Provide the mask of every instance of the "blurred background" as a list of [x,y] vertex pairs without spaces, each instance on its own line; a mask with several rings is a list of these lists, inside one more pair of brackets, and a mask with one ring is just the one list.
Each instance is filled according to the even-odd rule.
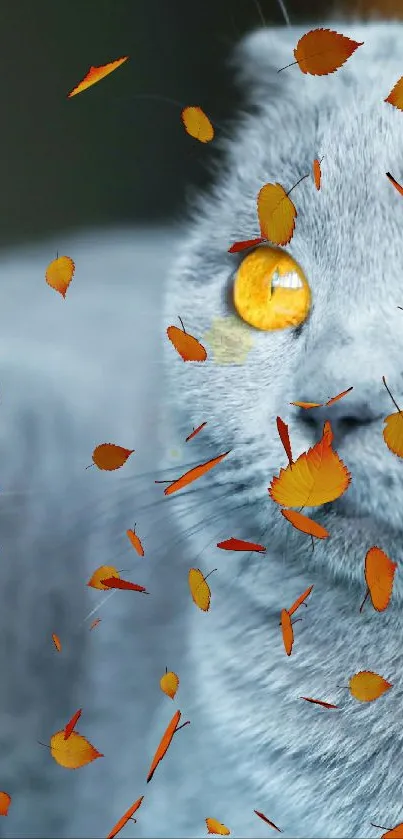
[[[155,222],[181,214],[187,189],[197,188],[208,182],[209,148],[189,139],[180,122],[180,107],[191,104],[200,105],[215,123],[222,121],[232,114],[238,99],[224,62],[233,44],[247,31],[264,23],[286,26],[280,0],[209,0],[197,4],[182,0],[17,0],[4,0],[0,5],[0,39],[3,70],[0,79],[2,111],[0,142],[1,189],[0,194],[0,247],[82,227]],[[67,100],[67,93],[86,75],[90,65],[101,65],[128,54],[130,60],[109,77],[77,97]],[[335,7],[328,0],[285,0],[291,23],[325,18]],[[359,0],[353,3],[340,1],[338,6],[348,13],[356,10],[370,14],[375,5],[387,16],[403,13],[403,0]]]

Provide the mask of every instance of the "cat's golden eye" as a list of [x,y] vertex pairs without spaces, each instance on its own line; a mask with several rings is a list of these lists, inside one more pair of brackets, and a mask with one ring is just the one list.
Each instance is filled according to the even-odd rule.
[[277,330],[301,325],[307,318],[311,302],[311,292],[305,276],[301,268],[286,252],[279,248],[262,246],[250,253],[241,263],[236,274],[233,291],[235,308],[242,319],[253,327],[263,330]]

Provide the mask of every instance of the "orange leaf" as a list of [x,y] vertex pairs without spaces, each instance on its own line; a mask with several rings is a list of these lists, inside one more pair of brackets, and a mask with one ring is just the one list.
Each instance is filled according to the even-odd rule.
[[321,176],[321,170],[320,163],[319,159],[315,159],[313,163],[313,173],[315,185],[317,190],[320,190]]
[[11,796],[7,793],[3,791],[0,791],[0,816],[7,816],[8,814],[9,807],[11,803]]
[[307,402],[300,401],[290,402],[291,405],[305,409],[309,409],[313,408],[322,407],[323,403]]
[[52,637],[52,639],[56,648],[58,652],[61,652],[61,643],[59,637],[55,634],[53,632]]
[[191,434],[186,438],[185,442],[187,442],[189,441],[199,433],[207,424],[207,422],[203,422],[203,423],[193,430]]
[[239,241],[233,244],[228,250],[229,253],[236,253],[244,250],[258,245],[265,241],[264,238],[259,237],[254,239],[248,240]]
[[289,612],[284,608],[281,613],[281,622],[283,641],[286,653],[289,657],[291,655],[294,638],[293,630],[292,626],[291,619]]
[[185,473],[178,479],[172,482],[164,491],[164,495],[169,495],[183,488],[192,482],[205,474],[224,459],[230,452],[230,450],[210,460],[191,469]]
[[323,428],[323,435],[320,441],[305,453],[302,453],[292,465],[280,470],[279,476],[273,478],[268,491],[273,501],[283,506],[298,507],[310,506],[315,507],[339,498],[346,490],[351,480],[351,476],[343,462],[331,446],[333,435],[330,422],[326,421]]
[[112,566],[103,565],[94,571],[92,576],[87,585],[96,589],[102,590],[106,590],[108,587],[103,584],[102,581],[103,578],[112,577],[119,577],[119,572],[116,568]]
[[281,185],[277,183],[274,184],[268,183],[261,188],[258,194],[257,201],[257,208],[260,227],[262,237],[278,245],[284,245],[291,241],[295,227],[295,220],[297,213],[295,206]]
[[353,696],[358,700],[364,702],[372,701],[378,698],[393,686],[393,685],[374,672],[370,671],[361,671],[352,677],[349,682],[349,688]]
[[[126,812],[119,820],[115,825],[110,833],[108,834],[107,839],[114,839],[114,838],[132,817],[135,812],[139,809],[143,800],[144,796],[141,796]],[[132,821],[136,821],[135,819]]]
[[400,823],[391,829],[384,828],[377,825],[371,823],[371,825],[378,828],[383,830],[387,829],[387,832],[383,834],[380,839],[403,839],[403,823]]
[[102,584],[107,588],[113,589],[130,590],[137,591],[142,593],[149,594],[144,587],[138,585],[115,576],[112,576],[101,580]]
[[262,813],[260,811],[254,810],[255,814],[270,826],[279,832],[282,832],[279,828]]
[[308,517],[294,510],[282,509],[280,512],[294,527],[302,532],[320,539],[324,539],[329,537],[329,532],[323,527]]
[[91,66],[87,74],[82,80],[67,96],[68,99],[78,94],[104,78],[120,66],[127,60],[129,56],[126,56],[101,66]]
[[392,184],[401,195],[403,195],[403,188],[389,172],[386,173],[386,174]]
[[90,631],[98,625],[101,621],[101,619],[100,618],[96,618],[92,623],[90,627]]
[[397,567],[397,563],[392,562],[388,556],[378,547],[374,546],[368,550],[365,559],[365,577],[372,603],[375,609],[380,612],[386,609],[390,601],[393,585],[395,571]]
[[307,598],[310,594],[313,589],[313,585],[311,585],[303,594],[299,596],[292,606],[288,611],[288,613],[290,616],[295,613],[295,612],[299,607]]
[[[177,727],[182,713],[178,710],[174,715],[167,728],[162,738],[152,761],[147,779],[147,784],[151,780],[158,765],[165,755],[169,747],[174,735],[178,729]],[[186,723],[182,725],[189,724]]]
[[288,425],[282,421],[282,419],[278,416],[276,421],[277,425],[278,432],[282,443],[288,458],[290,465],[292,465],[292,452],[290,440],[289,436]]
[[56,762],[63,767],[70,769],[76,769],[88,764],[96,759],[104,756],[97,751],[89,742],[86,738],[73,731],[67,740],[64,736],[65,731],[61,730],[52,736],[50,742],[51,753]]
[[181,317],[180,319],[182,326],[182,330],[173,325],[168,327],[166,332],[169,339],[178,353],[186,363],[188,361],[203,362],[207,359],[207,354],[206,350],[198,340],[186,332]]
[[113,471],[123,466],[129,457],[135,450],[129,450],[121,446],[109,443],[105,443],[97,446],[93,451],[92,458],[95,465],[102,470]]
[[316,75],[326,75],[339,69],[353,53],[364,42],[357,42],[335,31],[329,29],[319,28],[304,34],[299,40],[297,46],[294,50],[294,55],[302,73]]
[[48,285],[60,293],[65,298],[68,287],[73,277],[75,269],[75,264],[71,258],[66,256],[61,256],[49,263],[45,274],[45,278]]
[[205,818],[208,834],[223,835],[227,836],[230,835],[230,830],[223,824],[213,818]]
[[76,725],[81,715],[82,711],[82,709],[78,709],[70,720],[66,725],[64,731],[64,739],[68,739]]
[[396,83],[384,101],[391,104],[399,110],[403,110],[403,77],[401,77]]
[[336,396],[328,400],[324,405],[329,406],[333,404],[338,401],[351,391],[353,389],[353,385],[346,390],[342,392]]
[[226,550],[244,551],[245,550],[252,552],[252,551],[259,552],[265,552],[267,548],[259,544],[231,537],[230,539],[217,543],[217,547]]
[[319,705],[329,709],[336,709],[340,707],[338,706],[333,704],[318,700],[306,697],[299,697],[302,699],[311,703]]
[[144,550],[140,539],[135,532],[135,524],[132,530],[127,530],[126,533],[132,545],[137,552],[140,556],[144,556]]
[[211,592],[209,587],[202,573],[199,569],[191,568],[188,573],[188,583],[193,600],[198,607],[205,612],[209,610],[210,606]]
[[210,142],[214,137],[214,129],[212,123],[202,109],[197,106],[189,106],[182,109],[181,116],[182,122],[186,131],[189,135],[203,143]]
[[179,678],[173,671],[167,672],[161,677],[160,683],[160,687],[163,692],[173,700],[176,694],[177,690],[179,686]]

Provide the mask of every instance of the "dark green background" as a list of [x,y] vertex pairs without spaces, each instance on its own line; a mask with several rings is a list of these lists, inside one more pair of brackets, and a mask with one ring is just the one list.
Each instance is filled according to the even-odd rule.
[[[262,23],[259,8],[253,0],[92,0],[11,0],[0,4],[0,86],[1,90],[0,167],[0,245],[45,236],[58,230],[93,225],[149,221],[180,214],[188,185],[201,185],[207,180],[210,149],[187,137],[180,121],[180,106],[155,98],[134,98],[139,94],[158,94],[186,104],[199,104],[217,122],[231,115],[237,96],[224,62],[232,46],[244,32]],[[130,60],[96,86],[69,100],[65,95],[83,78],[91,64],[97,66],[127,54]],[[325,0],[285,0],[292,23],[301,19],[301,11],[314,17],[325,12],[329,5]],[[259,0],[266,23],[284,23],[277,0]]]

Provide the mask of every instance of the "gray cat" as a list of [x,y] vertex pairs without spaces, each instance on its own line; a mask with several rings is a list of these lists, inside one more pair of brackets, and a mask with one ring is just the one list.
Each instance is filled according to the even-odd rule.
[[[298,67],[276,72],[291,61],[299,36],[317,25],[257,31],[242,42],[233,59],[250,104],[225,138],[226,159],[211,193],[200,198],[185,230],[113,234],[62,242],[78,268],[65,302],[43,282],[43,269],[61,247],[60,240],[16,260],[2,258],[9,293],[2,296],[2,480],[1,531],[3,608],[1,614],[1,787],[14,797],[2,834],[12,837],[103,837],[140,794],[146,797],[122,836],[197,837],[206,835],[206,816],[226,824],[234,837],[268,836],[272,830],[253,813],[260,810],[289,837],[369,837],[379,835],[370,822],[391,827],[403,820],[400,710],[403,697],[400,605],[403,593],[398,566],[390,607],[380,614],[367,602],[362,612],[365,553],[376,544],[400,565],[403,490],[400,460],[388,450],[382,438],[383,418],[395,410],[382,383],[383,374],[399,402],[403,388],[399,351],[403,298],[402,199],[384,173],[403,181],[403,114],[383,101],[403,72],[400,45],[403,29],[399,24],[348,25],[334,20],[325,25],[364,43],[338,72],[320,78],[302,74]],[[228,254],[231,243],[257,235],[256,196],[263,183],[280,182],[287,191],[323,156],[323,185],[318,193],[310,177],[291,194],[298,211],[294,236],[285,250],[302,266],[313,295],[310,316],[300,328],[266,332],[250,328],[251,348],[242,362],[220,365],[210,330],[215,321],[234,314],[231,288],[244,254]],[[335,448],[354,477],[342,499],[311,513],[332,535],[314,544],[284,521],[267,491],[272,478],[287,461],[275,426],[278,414],[289,425],[294,458],[320,439],[325,418],[332,422]],[[72,773],[58,766],[43,745],[80,707],[83,713],[77,728],[105,756]],[[113,564],[150,591],[149,597],[126,591],[104,596],[84,586],[100,564]],[[207,363],[183,363],[164,333],[179,317],[208,350]],[[380,674],[394,686],[377,702],[361,704],[342,688],[353,674],[366,669]],[[136,450],[121,471],[86,470],[94,446],[110,441]],[[228,456],[199,482],[169,497],[155,480],[165,480],[229,450]],[[293,655],[285,656],[278,616],[310,585],[315,586],[296,628]],[[149,785],[145,781],[158,742],[177,708],[191,724],[178,732]],[[193,604],[186,581],[190,566],[210,572],[211,609],[204,614]],[[217,543],[232,536],[266,544],[266,554],[221,552]],[[296,400],[323,401],[352,386],[354,390],[326,411],[300,412],[289,403]],[[166,666],[179,674],[180,689],[173,703],[158,688]],[[124,534],[134,523],[147,553],[139,559]],[[161,283],[175,247],[179,253],[168,278],[163,312]],[[341,706],[330,711],[300,700],[303,695]],[[184,439],[203,421],[208,425],[187,444]],[[54,631],[63,643],[59,654],[51,644]],[[90,631],[95,616],[103,621]]]

